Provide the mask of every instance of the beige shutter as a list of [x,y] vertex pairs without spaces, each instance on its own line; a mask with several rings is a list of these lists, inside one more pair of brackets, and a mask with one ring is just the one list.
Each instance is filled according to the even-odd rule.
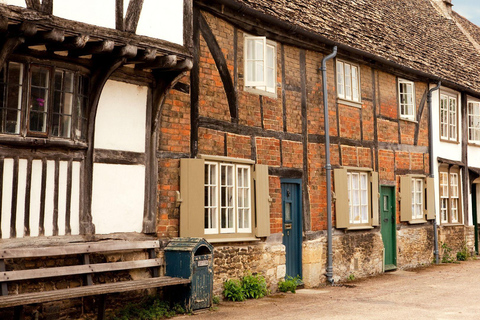
[[204,237],[204,182],[205,178],[204,159],[180,159],[180,197],[182,201],[180,208],[180,237]]
[[411,221],[412,219],[412,202],[411,177],[409,176],[401,176],[400,179],[400,195],[401,217],[401,221]]
[[270,235],[270,206],[268,166],[266,165],[261,165],[257,164],[255,167],[255,194],[256,206],[255,210],[256,218],[256,237],[266,237]]
[[349,205],[348,200],[347,169],[334,169],[334,177],[335,199],[336,227],[337,228],[347,228],[349,225]]
[[427,220],[431,220],[435,219],[435,201],[434,178],[429,178],[428,176],[425,180],[426,188],[425,187],[426,199],[426,212]]
[[372,226],[379,226],[379,191],[378,176],[378,172],[372,172],[371,175],[371,187],[372,185],[371,192],[371,202],[372,222]]

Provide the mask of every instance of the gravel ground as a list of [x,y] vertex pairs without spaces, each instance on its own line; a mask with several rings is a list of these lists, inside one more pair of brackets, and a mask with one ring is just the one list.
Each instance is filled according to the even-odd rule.
[[210,310],[197,311],[192,315],[178,317],[174,319],[200,320],[205,319],[328,319],[464,319],[480,319],[480,260],[472,260],[456,264],[445,264],[406,271],[401,270],[387,273],[374,277],[357,281],[348,282],[348,286],[328,286],[315,289],[298,289],[296,294],[288,293],[279,293],[257,300],[250,300],[243,302],[222,302]]

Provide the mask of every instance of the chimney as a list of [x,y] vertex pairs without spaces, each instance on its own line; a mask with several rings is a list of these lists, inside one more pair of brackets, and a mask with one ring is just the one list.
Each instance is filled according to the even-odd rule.
[[452,0],[434,0],[431,2],[434,2],[437,6],[443,13],[447,18],[451,18],[453,3],[452,5]]

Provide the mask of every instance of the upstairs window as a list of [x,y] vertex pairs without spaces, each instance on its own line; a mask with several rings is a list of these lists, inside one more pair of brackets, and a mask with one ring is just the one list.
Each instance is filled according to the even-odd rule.
[[0,134],[14,134],[22,136],[43,137],[50,137],[68,139],[85,140],[87,120],[87,107],[88,79],[84,76],[72,71],[48,66],[14,62],[7,62],[0,73],[0,92],[1,96],[0,113]]
[[337,90],[338,98],[347,100],[355,102],[361,102],[360,85],[360,70],[358,65],[339,60],[336,61],[337,83]]
[[469,142],[480,143],[480,102],[469,102],[468,105],[468,136]]
[[414,82],[402,79],[399,79],[398,82],[399,106],[399,110],[400,118],[413,121],[415,120],[415,99]]
[[458,141],[457,134],[458,112],[457,107],[458,105],[457,100],[457,96],[453,94],[441,93],[440,98],[440,135],[441,139],[451,141]]
[[272,95],[276,95],[276,46],[275,42],[270,41],[263,37],[245,36],[244,46],[245,50],[244,54],[245,86],[247,89],[256,91],[261,94],[266,93]]

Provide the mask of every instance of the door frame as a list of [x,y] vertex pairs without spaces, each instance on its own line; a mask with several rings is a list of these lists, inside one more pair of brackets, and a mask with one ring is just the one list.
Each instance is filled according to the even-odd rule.
[[479,237],[478,230],[479,232],[478,222],[479,224],[477,213],[477,192],[478,184],[476,183],[472,183],[470,189],[472,190],[470,190],[472,197],[471,202],[472,200],[472,220],[474,227],[474,229],[475,251],[478,256],[479,253]]
[[[390,185],[380,185],[380,197],[382,196],[382,192],[383,188],[388,188],[393,192],[391,192],[393,197],[392,202],[392,208],[393,214],[395,218],[395,222],[393,225],[393,233],[392,237],[393,243],[392,242],[394,257],[394,268],[392,268],[386,269],[385,258],[385,243],[384,246],[384,264],[383,262],[384,271],[395,270],[396,270],[397,266],[397,257],[398,259],[397,250],[397,234],[396,229],[397,221],[397,210],[396,205],[397,207],[396,196],[396,186]],[[383,241],[383,237],[381,228],[383,219],[382,216],[383,207],[380,204],[382,202],[380,198],[380,201],[379,205],[380,213],[380,233],[382,236],[382,243]]]
[[[300,253],[298,258],[299,268],[299,275],[302,279],[303,275],[303,263],[302,258],[303,236],[303,200],[302,179],[282,178],[280,179],[281,187],[282,190],[282,184],[288,183],[291,184],[297,184],[299,192],[298,197],[299,198],[298,205],[298,224],[297,229],[299,237],[299,245]],[[283,242],[283,235],[285,231],[284,226],[285,228],[285,211],[283,199],[283,192],[281,192],[282,212],[282,244]]]

